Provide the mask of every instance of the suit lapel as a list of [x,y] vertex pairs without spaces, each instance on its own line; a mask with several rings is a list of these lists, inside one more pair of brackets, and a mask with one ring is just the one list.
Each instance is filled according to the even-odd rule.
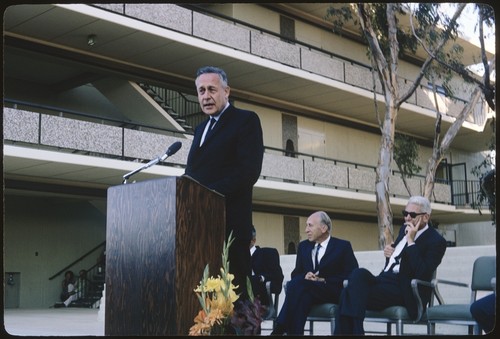
[[[211,138],[212,136],[218,128],[220,123],[221,123],[220,119],[218,120],[212,128],[213,129],[208,130],[206,135],[205,138],[204,144],[208,142]],[[210,118],[208,122],[209,124],[210,120]]]
[[198,149],[200,146],[201,138],[203,134],[203,132],[206,126],[209,122],[209,119],[207,119],[204,124],[200,124],[196,129],[192,143],[195,145],[197,145]]
[[308,263],[308,268],[306,268],[306,271],[313,271],[314,267],[314,265],[312,257],[312,252],[314,247],[316,243],[314,242],[308,241],[307,244],[308,245],[306,250],[304,254],[306,256],[305,260],[306,258],[305,262]]
[[327,247],[323,256],[319,263],[319,268],[323,267],[322,266],[322,263],[329,261],[327,260],[322,260],[324,259],[331,255],[331,254],[334,250],[333,238],[331,236],[330,239],[328,243]]
[[[224,123],[228,119],[231,114],[233,109],[233,105],[229,105],[227,108],[219,118],[211,130],[208,131],[206,137],[205,135],[205,140],[203,144],[204,145],[212,139],[213,135],[215,135]],[[208,119],[207,124],[210,123]]]

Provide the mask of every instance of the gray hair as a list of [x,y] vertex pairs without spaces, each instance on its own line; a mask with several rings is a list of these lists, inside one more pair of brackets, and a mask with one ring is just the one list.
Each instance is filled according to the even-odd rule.
[[332,226],[332,222],[330,218],[326,212],[322,211],[318,211],[320,218],[320,223],[326,225],[328,229],[329,232],[331,232]]
[[432,211],[430,202],[426,197],[422,196],[413,196],[409,198],[408,204],[414,204],[420,206],[420,210],[422,213],[426,213],[430,215]]
[[196,78],[203,74],[218,74],[221,80],[223,87],[227,87],[228,85],[228,79],[226,74],[225,71],[220,68],[213,66],[205,66],[200,68],[199,68],[196,73]]

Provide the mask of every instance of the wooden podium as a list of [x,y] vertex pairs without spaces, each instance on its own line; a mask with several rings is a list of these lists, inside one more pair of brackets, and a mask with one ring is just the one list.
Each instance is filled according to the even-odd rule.
[[225,200],[223,196],[186,177],[168,177],[136,183],[115,186],[108,189],[107,206],[106,263],[105,335],[136,336],[187,335],[201,307],[193,290],[199,285],[205,266],[209,263],[210,273],[216,276],[221,266],[221,258],[225,233]]

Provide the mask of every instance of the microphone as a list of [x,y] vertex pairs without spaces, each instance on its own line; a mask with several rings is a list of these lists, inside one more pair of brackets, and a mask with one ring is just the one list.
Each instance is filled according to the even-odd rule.
[[134,174],[135,174],[156,164],[163,161],[170,156],[176,153],[181,147],[182,143],[178,141],[174,143],[167,149],[167,150],[163,156],[159,157],[157,157],[146,164],[135,170],[124,175],[123,178],[123,184],[126,184],[128,179]]
[[182,143],[178,141],[174,143],[167,149],[167,150],[165,154],[160,158],[160,161],[163,161],[170,156],[173,155],[181,148],[182,144]]

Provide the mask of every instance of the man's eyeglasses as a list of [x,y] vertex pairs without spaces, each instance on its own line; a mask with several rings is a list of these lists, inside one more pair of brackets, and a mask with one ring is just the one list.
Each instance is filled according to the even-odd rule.
[[403,210],[402,213],[404,217],[408,216],[409,214],[411,218],[415,218],[416,216],[421,215],[428,214],[424,212],[423,213],[409,212],[405,210]]

